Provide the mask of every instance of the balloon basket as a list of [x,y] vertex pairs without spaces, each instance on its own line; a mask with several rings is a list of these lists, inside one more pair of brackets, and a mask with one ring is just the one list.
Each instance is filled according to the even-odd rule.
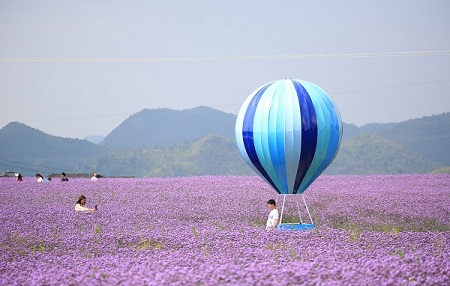
[[309,230],[314,229],[314,224],[298,223],[282,223],[277,226],[277,229],[288,230],[305,231]]
[[[304,198],[303,194],[299,195],[286,195],[281,195],[282,199],[282,206],[279,220],[280,224],[276,227],[277,229],[290,230],[305,231],[310,230],[315,228],[312,218],[311,214]],[[294,198],[295,203],[299,221],[298,223],[283,223],[283,216],[285,212],[286,197]],[[302,214],[301,202],[300,197],[303,201],[304,208],[303,212],[307,211],[306,212],[309,219],[309,223],[303,219]],[[277,195],[276,200],[277,202],[279,199],[279,195]]]

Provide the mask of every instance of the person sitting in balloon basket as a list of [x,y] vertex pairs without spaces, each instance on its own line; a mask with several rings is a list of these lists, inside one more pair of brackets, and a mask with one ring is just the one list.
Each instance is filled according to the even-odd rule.
[[266,226],[266,230],[268,230],[275,229],[277,226],[279,222],[279,213],[276,207],[276,203],[275,200],[271,199],[267,202],[268,207],[270,210],[267,221]]
[[98,210],[96,205],[94,208],[89,208],[85,206],[87,198],[83,195],[81,195],[78,200],[75,206],[75,211],[80,212],[93,212]]

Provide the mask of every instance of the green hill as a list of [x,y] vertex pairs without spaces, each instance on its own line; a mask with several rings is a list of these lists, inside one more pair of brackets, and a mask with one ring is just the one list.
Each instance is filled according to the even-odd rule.
[[349,124],[343,123],[343,140],[345,141],[358,136],[362,134],[377,134],[379,135],[392,129],[396,127],[398,123],[382,123],[384,124],[376,123],[372,123],[364,125],[360,127],[357,126],[353,124]]
[[112,148],[136,148],[165,147],[174,145],[189,141],[193,141],[207,135],[213,134],[221,136],[230,140],[234,138],[234,127],[236,115],[226,113],[207,107],[199,107],[180,111],[168,109],[145,109],[131,116],[123,122],[109,134],[108,134],[100,144]]
[[184,176],[207,175],[253,175],[252,171],[245,163],[242,159],[234,142],[216,135],[208,135],[193,142],[187,142],[167,148],[130,149],[114,150],[99,157],[93,164],[95,168],[110,176],[115,176],[124,175],[142,177],[163,177]]
[[429,116],[417,119],[413,119],[399,123],[394,127],[379,134],[400,144],[414,153],[420,154],[445,166],[450,166],[450,113],[445,113],[440,115]]
[[[95,168],[110,176],[164,177],[206,175],[252,175],[256,174],[246,165],[233,141],[214,135],[209,135],[193,142],[187,142],[168,148],[138,149],[116,150],[102,156],[93,164]],[[392,174],[415,173],[427,173],[443,166],[422,156],[413,153],[397,143],[373,134],[364,134],[343,142],[339,154],[324,174]]]
[[430,172],[433,174],[450,174],[450,167],[443,167],[441,168],[436,169]]
[[441,166],[441,165],[424,157],[424,156],[413,153],[401,145],[395,142],[374,134],[364,134],[343,142],[339,152],[334,161],[326,171],[327,174],[391,174],[414,173],[427,173]]
[[[49,135],[20,123],[13,122],[0,129],[0,173],[10,169],[28,176],[37,173],[47,174],[64,172],[89,174],[94,170],[105,176],[161,177],[201,175],[254,175],[253,171],[245,164],[234,142],[234,128],[235,116],[209,108],[200,107],[185,111],[161,110],[144,110],[126,120],[105,138],[103,144],[99,145],[83,140],[57,137]],[[450,115],[446,113],[397,123],[381,124],[369,124],[362,127],[344,124],[344,135],[340,150],[335,160],[326,172],[328,174],[384,174],[446,172],[450,163]]]
[[99,154],[107,150],[103,147],[99,146],[84,140],[65,138],[52,136],[38,130],[17,122],[13,122],[0,129],[0,170],[14,170],[28,176],[34,175],[36,173],[49,174],[53,172],[78,172],[85,168],[89,168],[93,158]]

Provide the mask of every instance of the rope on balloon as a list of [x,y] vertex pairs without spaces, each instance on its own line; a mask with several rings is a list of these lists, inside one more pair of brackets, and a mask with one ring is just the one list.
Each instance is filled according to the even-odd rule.
[[[289,196],[285,194],[277,194],[276,199],[276,203],[278,206],[278,200],[279,196],[282,196],[283,200],[282,202],[282,206],[280,215],[279,224],[282,224],[282,220],[285,206],[286,200],[286,196]],[[299,203],[300,197],[299,195],[292,195],[296,198],[295,201],[300,222],[300,224],[304,224],[304,222],[301,215],[300,207]],[[311,225],[314,225],[312,217],[303,194],[301,194],[301,196],[303,200],[304,205],[309,217]],[[299,198],[298,200],[296,199]]]

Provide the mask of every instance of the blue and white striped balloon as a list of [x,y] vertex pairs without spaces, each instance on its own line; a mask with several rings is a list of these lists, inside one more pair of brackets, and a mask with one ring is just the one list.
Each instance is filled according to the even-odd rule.
[[331,163],[337,155],[340,145],[342,134],[342,123],[339,111],[329,96],[319,87],[307,81],[286,79],[269,83],[255,90],[244,102],[237,116],[235,131],[237,145],[246,163],[280,194],[301,194]]

